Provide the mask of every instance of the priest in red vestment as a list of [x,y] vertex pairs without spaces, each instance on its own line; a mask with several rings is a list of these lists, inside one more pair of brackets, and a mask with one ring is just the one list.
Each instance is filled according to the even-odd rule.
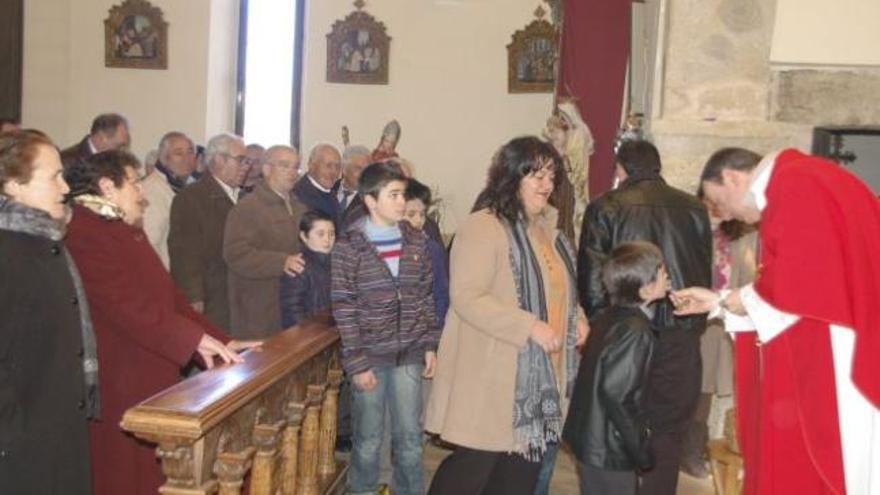
[[726,293],[715,294],[705,289],[691,288],[675,292],[672,296],[681,314],[704,312],[723,313],[728,331],[737,332],[737,419],[745,465],[744,493],[761,495],[880,494],[880,205],[874,193],[859,179],[833,162],[790,149],[763,158],[745,149],[729,148],[716,152],[707,162],[700,181],[707,198],[717,206],[722,216],[760,224],[758,275],[754,283]]

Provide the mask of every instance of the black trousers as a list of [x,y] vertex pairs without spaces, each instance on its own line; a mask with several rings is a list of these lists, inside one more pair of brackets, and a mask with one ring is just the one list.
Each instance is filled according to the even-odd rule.
[[635,471],[614,471],[601,469],[578,461],[577,465],[580,482],[580,491],[581,495],[600,495],[604,494],[613,495],[636,495],[637,491],[637,477]]
[[652,470],[641,475],[641,485],[638,491],[639,495],[675,495],[677,487],[680,459],[682,452],[682,432],[654,432],[651,442],[656,464]]
[[533,495],[542,462],[530,462],[518,455],[477,450],[457,446],[455,451],[442,462],[434,476],[427,495]]

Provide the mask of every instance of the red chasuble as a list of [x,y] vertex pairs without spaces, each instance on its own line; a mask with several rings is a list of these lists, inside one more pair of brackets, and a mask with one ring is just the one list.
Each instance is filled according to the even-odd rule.
[[858,390],[875,406],[880,405],[880,368],[871,361],[880,357],[880,204],[866,185],[836,163],[788,149],[778,156],[766,191],[767,202],[760,229],[761,257],[755,289],[764,300],[781,311],[801,316],[798,321],[768,343],[758,343],[753,334],[737,335],[737,404],[740,434],[746,469],[744,494],[846,494],[841,449],[834,369],[829,325],[839,325],[855,330],[855,346],[851,376]]

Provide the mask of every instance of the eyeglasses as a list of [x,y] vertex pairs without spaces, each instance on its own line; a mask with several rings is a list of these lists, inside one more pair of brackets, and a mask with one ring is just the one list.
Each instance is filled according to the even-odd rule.
[[234,160],[241,166],[250,166],[251,164],[246,155],[232,155],[227,153],[223,153],[222,156],[226,157],[226,158]]

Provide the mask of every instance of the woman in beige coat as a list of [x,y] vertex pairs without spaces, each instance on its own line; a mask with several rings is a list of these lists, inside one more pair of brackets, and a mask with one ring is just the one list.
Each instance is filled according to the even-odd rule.
[[577,347],[586,339],[587,323],[577,305],[573,252],[567,239],[556,230],[556,212],[547,202],[562,171],[560,158],[551,146],[532,136],[511,140],[495,155],[485,190],[479,196],[474,212],[458,230],[451,256],[450,308],[438,352],[438,363],[426,417],[426,429],[459,447],[439,466],[429,493],[462,495],[490,493],[533,494],[545,453],[555,451],[560,440],[563,412],[578,365]]

